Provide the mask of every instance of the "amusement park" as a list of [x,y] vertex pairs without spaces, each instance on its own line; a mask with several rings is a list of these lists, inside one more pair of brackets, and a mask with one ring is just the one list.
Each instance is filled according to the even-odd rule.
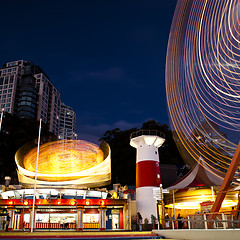
[[[150,120],[144,123],[141,128],[136,126],[123,131],[118,128],[106,131],[102,137],[83,138],[76,130],[76,115],[73,109],[61,102],[60,93],[50,81],[46,73],[31,61],[20,60],[5,63],[0,71],[0,177],[3,181],[0,185],[0,239],[14,239],[56,239],[171,239],[188,240],[239,239],[240,229],[240,83],[240,32],[239,1],[233,0],[228,1],[178,0],[176,6],[171,25],[166,52],[165,73],[165,91],[169,125]],[[120,75],[125,75],[124,71],[116,69],[102,73],[78,71],[87,78],[91,76],[105,78],[110,82],[105,73],[111,74],[116,71]],[[140,106],[149,97],[139,90],[138,101]],[[106,103],[99,103],[98,107],[103,112],[108,108]],[[130,106],[127,98],[122,97],[120,101]],[[114,97],[110,98],[106,102],[115,102]],[[156,96],[160,103],[162,95]],[[160,115],[162,109],[155,109]],[[129,126],[125,121],[120,123]]]

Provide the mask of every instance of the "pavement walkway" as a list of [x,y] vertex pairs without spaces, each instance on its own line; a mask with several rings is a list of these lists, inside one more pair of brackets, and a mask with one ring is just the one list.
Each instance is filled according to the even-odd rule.
[[90,239],[124,239],[160,239],[160,238],[157,233],[153,233],[150,231],[137,232],[129,231],[84,231],[80,232],[72,231],[46,231],[40,230],[42,231],[35,231],[32,233],[28,231],[22,232],[24,231],[18,231],[0,232],[0,239]]

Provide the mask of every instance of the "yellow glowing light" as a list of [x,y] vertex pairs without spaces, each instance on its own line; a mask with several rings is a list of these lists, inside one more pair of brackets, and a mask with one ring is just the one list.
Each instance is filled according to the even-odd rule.
[[[81,142],[77,145],[75,141],[68,141],[67,144],[65,140],[51,143],[46,143],[40,147],[39,155],[38,170],[40,173],[47,174],[51,174],[53,173],[58,174],[79,172],[95,166],[103,161],[103,154],[102,150],[95,145],[87,142]],[[33,149],[24,157],[23,164],[26,170],[35,171],[36,169],[37,149]]]
[[164,139],[162,138],[157,138],[155,142],[154,143],[155,148],[156,147],[160,147],[164,142]]
[[118,196],[117,192],[114,192],[113,194],[113,198],[116,199],[118,198]]
[[144,140],[147,145],[152,145],[156,139],[156,137],[154,136],[146,136],[145,135]]
[[[111,178],[110,153],[110,149],[106,142],[101,143],[100,147],[97,145],[86,141],[78,140],[62,140],[58,141],[46,143],[40,146],[39,153],[38,167],[37,180],[37,184],[41,185],[62,186],[68,186],[69,187],[78,185],[87,187],[100,186],[107,184]],[[16,154],[15,159],[18,169],[19,182],[23,185],[28,186],[33,185],[34,177],[35,177],[37,153],[37,148],[31,148],[27,145],[19,149]]]
[[71,200],[70,203],[71,205],[75,205],[76,203],[76,201],[75,200]]
[[[200,209],[200,203],[202,202],[198,201],[193,201],[195,202],[187,202],[175,203],[175,208],[178,209]],[[237,202],[232,200],[224,200],[222,206],[223,208],[235,206],[237,205]],[[167,204],[169,205],[165,205],[165,207],[170,208],[174,208],[173,204]]]

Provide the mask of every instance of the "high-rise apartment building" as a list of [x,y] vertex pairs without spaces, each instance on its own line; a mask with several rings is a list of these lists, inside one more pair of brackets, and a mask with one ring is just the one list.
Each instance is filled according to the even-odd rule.
[[73,140],[77,139],[76,128],[76,114],[71,107],[67,106],[66,105],[62,103],[61,106],[60,120],[59,139],[66,139],[70,140],[73,139]]
[[3,66],[0,70],[0,110],[5,109],[3,110],[11,114],[15,114],[21,117],[25,117],[34,118],[38,120],[41,118],[43,122],[49,124],[49,130],[57,135],[59,134],[60,110],[61,105],[60,94],[58,90],[54,87],[46,73],[38,66],[29,61],[19,60],[17,61],[9,62],[3,65]]

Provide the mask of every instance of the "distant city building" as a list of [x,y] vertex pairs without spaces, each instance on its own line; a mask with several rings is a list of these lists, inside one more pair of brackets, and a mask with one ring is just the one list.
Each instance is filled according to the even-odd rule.
[[57,135],[59,134],[59,119],[61,102],[60,98],[60,94],[58,90],[53,86],[49,79],[47,75],[39,66],[35,65],[30,61],[19,60],[17,61],[9,62],[4,64],[0,71],[0,110],[5,109],[3,110],[11,114],[15,114],[21,117],[33,118],[37,120],[41,118],[43,122],[49,124],[49,131],[50,131]]
[[61,105],[60,120],[59,139],[75,140],[77,139],[76,128],[76,114],[71,107],[67,106],[66,105],[62,103]]

